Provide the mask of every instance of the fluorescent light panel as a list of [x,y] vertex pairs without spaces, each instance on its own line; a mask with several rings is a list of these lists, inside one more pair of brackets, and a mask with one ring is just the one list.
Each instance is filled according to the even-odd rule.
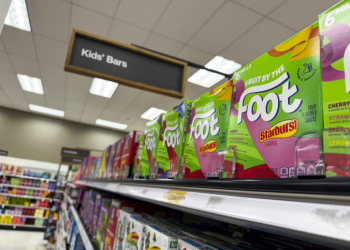
[[220,56],[215,56],[213,59],[208,62],[205,66],[206,68],[210,69],[226,74],[231,74],[235,71],[239,69],[242,65],[235,62],[231,60],[226,59]]
[[95,122],[96,124],[108,127],[110,127],[118,129],[123,129],[123,130],[127,128],[127,125],[119,123],[117,123],[109,121],[98,119]]
[[32,92],[38,94],[44,94],[43,88],[41,80],[37,78],[31,77],[25,75],[17,74],[17,77],[20,83],[21,87],[24,91]]
[[28,15],[26,4],[25,0],[12,0],[10,7],[5,20],[5,24],[20,29],[30,32],[31,32],[31,28]]
[[205,70],[206,69],[200,69],[190,77],[188,79],[189,82],[208,88],[209,88],[220,81],[225,78],[225,76]]
[[111,98],[113,95],[118,86],[118,83],[112,82],[97,78],[94,78],[90,89],[90,93],[96,95],[108,98]]
[[141,115],[141,118],[149,120],[152,120],[156,118],[163,113],[166,113],[166,111],[161,109],[156,109],[158,108],[151,107],[151,108],[146,111],[146,112]]
[[29,106],[30,110],[42,113],[50,114],[51,115],[63,117],[64,115],[64,111],[48,108],[44,107],[31,104],[29,104]]

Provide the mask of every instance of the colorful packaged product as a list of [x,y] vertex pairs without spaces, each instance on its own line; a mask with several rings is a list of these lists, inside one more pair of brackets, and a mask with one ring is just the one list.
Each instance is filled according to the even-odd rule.
[[124,137],[124,141],[121,159],[121,163],[119,173],[119,179],[123,179],[131,177],[132,173],[132,170],[134,166],[134,160],[139,144],[140,139],[143,133],[137,131],[133,131]]
[[188,238],[184,237],[178,239],[178,250],[204,250],[202,249],[208,250],[219,249],[213,247],[208,244],[206,244],[202,241],[198,239],[192,238]]
[[143,250],[152,250],[159,249],[164,250],[177,249],[178,237],[178,236],[174,234],[167,230],[161,228],[161,227],[154,225],[147,225],[146,227],[144,243]]
[[[213,157],[216,150],[227,148],[227,135],[230,116],[230,106],[232,95],[232,81],[228,81],[222,85],[203,95],[196,99],[192,102],[191,113],[189,120],[189,125],[187,131],[184,156],[186,159],[185,178],[201,178],[210,177],[213,168],[217,169],[219,167],[224,166],[231,163],[225,161],[223,156],[215,161],[215,166],[212,166]],[[232,176],[229,175],[225,177],[231,178]]]
[[142,134],[139,141],[139,145],[136,152],[134,160],[134,166],[132,170],[132,179],[135,175],[136,171],[137,168],[141,168],[140,163],[141,165],[141,158],[142,150],[144,146],[144,133],[142,133]]
[[186,100],[163,115],[163,119],[159,142],[158,147],[157,159],[158,163],[158,171],[157,178],[159,179],[172,177],[174,176],[169,176],[169,170],[176,171],[178,158],[183,156],[188,125],[191,109],[192,101]]
[[99,170],[98,178],[104,178],[105,176],[105,172],[107,168],[107,166],[109,159],[111,151],[112,146],[110,144],[105,150],[102,157],[101,164]]
[[161,129],[162,120],[163,118],[163,114],[162,114],[154,120],[147,122],[146,125],[144,140],[144,145],[141,154],[141,161],[139,167],[140,167],[138,175],[138,177],[142,178],[146,178],[149,174],[149,167],[154,165],[157,159],[158,146]]
[[139,216],[130,216],[127,221],[127,225],[126,230],[124,248],[126,250],[127,249],[142,250],[146,231],[146,227],[148,223]]
[[98,249],[103,250],[104,248],[104,243],[107,225],[109,213],[109,209],[111,204],[111,199],[103,199],[102,202],[99,215],[97,227],[95,235],[94,242]]
[[[319,34],[318,23],[315,23],[235,72],[234,79],[234,89],[232,97],[230,125],[228,139],[229,146],[235,149],[237,158],[236,169],[236,178],[283,178],[295,176],[294,157],[295,143],[298,137],[306,132],[322,129],[321,75],[319,49]],[[318,149],[310,153],[310,158],[319,154]]]
[[122,151],[124,143],[124,137],[118,141],[116,146],[115,149],[113,171],[113,178],[118,179],[119,177],[120,167],[121,163],[121,159]]
[[100,213],[102,207],[107,207],[109,208],[111,201],[110,197],[109,196],[105,194],[97,193],[95,201],[95,203],[93,215],[92,228],[91,232],[94,238],[96,233],[96,232],[98,225]]
[[[350,0],[340,2],[319,16],[320,30],[320,50],[322,73],[323,113],[324,115],[324,128],[339,127],[350,129]],[[350,177],[350,154],[349,139],[345,131],[337,131],[333,129],[324,132],[324,161],[326,169],[326,177],[345,176]]]
[[118,212],[118,217],[117,228],[114,241],[114,245],[113,250],[120,250],[124,249],[124,238],[126,234],[127,223],[128,219],[131,215],[136,215],[132,212],[131,212],[119,209]]
[[118,224],[118,218],[120,214],[119,210],[123,210],[129,212],[133,212],[135,208],[135,204],[125,202],[125,201],[113,199],[110,207],[107,227],[105,240],[104,245],[104,250],[110,250],[114,249],[115,237]]
[[116,142],[115,144],[111,145],[110,152],[108,159],[107,168],[105,173],[105,177],[104,178],[108,179],[112,179],[114,163],[115,154],[116,152],[116,148],[118,143]]

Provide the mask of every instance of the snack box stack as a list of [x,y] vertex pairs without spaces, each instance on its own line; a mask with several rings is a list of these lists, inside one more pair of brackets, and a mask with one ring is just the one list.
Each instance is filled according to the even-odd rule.
[[192,101],[186,100],[171,110],[164,114],[162,124],[160,136],[158,146],[157,158],[158,164],[158,168],[157,179],[169,178],[173,178],[172,173],[177,171],[177,164],[180,159],[178,158],[183,156],[188,124],[190,116],[191,110]]
[[96,233],[98,226],[99,218],[102,206],[103,207],[109,207],[111,203],[111,199],[109,195],[102,193],[97,193],[96,195],[92,218],[91,235],[92,238],[95,239]]
[[124,137],[120,139],[116,142],[114,149],[115,148],[113,164],[112,179],[118,179],[119,177],[121,161],[122,151],[124,143]]
[[131,177],[133,177],[132,174],[134,166],[134,160],[140,141],[140,139],[143,134],[142,132],[134,131],[133,131],[124,137],[123,149],[122,151],[121,160],[119,174],[119,178],[121,179],[125,179]]

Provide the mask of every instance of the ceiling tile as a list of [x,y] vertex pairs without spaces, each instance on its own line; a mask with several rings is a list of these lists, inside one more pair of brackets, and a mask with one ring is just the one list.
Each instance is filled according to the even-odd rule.
[[198,50],[189,46],[184,46],[176,56],[177,57],[191,62],[201,64],[199,65],[204,65],[211,60],[214,56],[214,55]]
[[135,121],[138,117],[139,118],[138,116],[134,116],[130,114],[127,113],[123,113],[125,114],[121,114],[117,119],[116,122],[128,125]]
[[183,46],[184,45],[180,43],[175,41],[161,36],[154,33],[151,33],[151,34],[147,40],[144,45],[145,47],[155,51],[158,52],[163,53],[174,56],[178,53]]
[[73,0],[73,3],[84,7],[96,12],[109,16],[113,17],[113,16],[115,13],[119,0],[105,0],[101,1],[91,0]]
[[107,104],[109,102],[109,98],[107,98],[91,94],[89,94],[87,100],[86,104],[90,106],[91,106],[103,109]]
[[89,105],[85,105],[83,112],[83,114],[88,114],[95,115],[99,116],[103,111],[103,109],[102,108],[98,108],[94,106]]
[[8,54],[4,52],[0,52],[0,70],[11,72],[14,72],[14,70],[11,64]]
[[143,45],[148,36],[149,36],[150,32],[130,24],[123,22],[119,20],[114,20],[112,26],[109,36],[109,38],[125,43],[129,44],[133,43],[139,45]]
[[39,70],[38,61],[36,60],[27,59],[25,58],[10,54],[9,55],[10,59],[14,68],[16,73],[19,74],[27,75],[33,77],[41,79],[40,71]]
[[17,77],[15,73],[6,72],[4,71],[0,71],[0,85],[6,85],[18,88],[20,88],[20,85]]
[[[75,5],[73,5],[72,8],[71,29],[77,29],[89,32],[98,35],[106,37],[108,35],[108,31],[110,28],[112,22],[112,18],[108,17]],[[99,0],[97,4],[101,4]]]
[[[169,97],[165,97],[154,105],[154,107],[168,111],[180,104],[182,101],[179,99]],[[145,121],[144,118],[143,120]]]
[[226,47],[234,40],[242,35],[246,30],[250,28],[260,20],[262,16],[235,3],[229,1],[225,3],[199,31],[190,41],[189,44],[193,46],[204,50],[210,53],[217,54]]
[[67,100],[66,101],[66,110],[68,110],[81,113],[83,112],[85,105],[85,104],[78,103],[73,101]]
[[116,122],[118,118],[121,114],[121,112],[116,112],[115,110],[111,110],[105,109],[104,110],[100,116],[99,119],[101,119],[109,121]]
[[142,93],[142,90],[135,88],[119,85],[116,91],[112,97],[110,101],[111,103],[115,100],[119,102],[119,101],[123,101],[129,103],[133,101]]
[[254,10],[264,15],[265,15],[272,11],[273,10],[285,1],[286,0],[233,0],[236,2]]
[[43,95],[32,93],[26,91],[24,92],[27,100],[29,104],[32,104],[46,107],[46,101],[44,95]]
[[65,114],[64,118],[68,120],[75,121],[79,121],[81,117],[81,112],[74,111],[70,110],[67,110],[66,109]]
[[62,86],[66,85],[66,81],[67,73],[62,69],[64,68],[49,65],[44,63],[39,63],[40,70],[43,82],[47,82],[58,85],[62,85]]
[[133,103],[145,106],[150,106],[150,107],[164,98],[164,95],[156,94],[148,91],[144,91],[136,98],[135,99]]
[[[154,31],[172,39],[185,43],[189,40],[222,4],[225,0],[218,0],[214,1],[210,0],[177,0],[172,2],[168,7],[155,27]],[[179,13],[181,13],[181,17],[179,17]]]
[[128,126],[127,130],[130,131],[134,130],[138,131],[143,132],[145,131],[145,127],[146,127],[147,120],[140,118],[136,119],[130,126]]
[[112,100],[112,98],[105,108],[106,109],[111,110],[115,110],[117,112],[123,113],[131,104],[131,102],[127,102],[122,100]]
[[9,97],[10,101],[16,109],[26,110],[29,111],[29,105],[26,99],[25,98],[21,98]]
[[74,88],[67,87],[66,90],[66,99],[69,100],[73,101],[78,103],[85,104],[88,96],[88,93],[77,89],[72,89]]
[[98,118],[99,115],[95,114],[91,114],[83,113],[81,116],[80,121],[84,123],[91,124],[95,124],[95,122]]
[[318,20],[318,15],[334,5],[340,1],[338,0],[310,0],[306,1],[302,0],[288,0],[280,6],[269,15],[269,17],[297,31],[299,31],[310,25]]
[[140,0],[121,0],[117,11],[116,18],[136,25],[148,29],[152,29],[163,12],[168,4],[170,0],[146,0],[148,1]]
[[65,101],[64,99],[50,96],[46,96],[46,99],[47,107],[60,110],[64,111],[65,109]]
[[[0,51],[6,51],[6,50],[1,39],[0,40]],[[1,38],[2,38],[2,37],[1,36]]]
[[93,79],[94,78],[84,76],[82,75],[71,73],[67,73],[68,77],[67,78],[67,85],[68,87],[78,89],[87,92],[89,92]]
[[[265,18],[245,34],[232,44],[224,51],[220,54],[225,58],[233,60],[244,65],[248,63],[264,53],[270,50],[274,47],[296,33],[292,30],[287,28],[269,19]],[[254,38],[259,37],[259,40]]]
[[71,5],[66,2],[54,0],[27,0],[28,11],[29,13],[31,25],[33,32],[48,37],[66,42],[70,41],[69,40],[70,32],[70,11]]
[[125,114],[129,114],[133,116],[139,117],[152,106],[144,104],[138,104],[134,103],[132,104],[126,108],[124,112]]
[[34,35],[37,51],[39,59],[40,62],[47,63],[52,65],[57,66],[63,69],[66,57],[68,47],[68,43],[65,43],[44,37],[38,35]]
[[2,90],[6,93],[7,96],[11,98],[13,97],[19,99],[26,100],[26,98],[24,94],[24,92],[21,88],[10,86],[5,85],[1,86]]
[[7,51],[7,52],[23,57],[35,60],[37,60],[34,41],[33,37],[33,33],[24,31],[7,25],[4,25],[3,32],[2,30],[1,36],[2,40]]
[[66,98],[66,86],[54,84],[48,83],[47,82],[43,82],[44,95],[46,96],[59,98],[64,99]]
[[10,107],[8,106],[13,106],[9,99],[4,91],[0,90],[0,105],[3,106]]

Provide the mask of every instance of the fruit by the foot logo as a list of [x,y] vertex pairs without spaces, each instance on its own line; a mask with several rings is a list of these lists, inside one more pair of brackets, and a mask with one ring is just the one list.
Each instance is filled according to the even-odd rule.
[[155,148],[156,144],[155,146],[155,133],[153,130],[153,132],[146,135],[145,142],[145,148],[148,150],[153,150],[151,149]]
[[260,143],[261,143],[267,140],[277,138],[287,138],[292,136],[297,132],[298,128],[298,122],[297,118],[292,120],[286,120],[278,123],[269,129],[262,130],[260,133]]
[[176,148],[174,147],[180,144],[180,133],[178,129],[178,124],[175,124],[177,125],[171,127],[167,127],[164,132],[163,146],[167,145],[167,147],[169,147]]

